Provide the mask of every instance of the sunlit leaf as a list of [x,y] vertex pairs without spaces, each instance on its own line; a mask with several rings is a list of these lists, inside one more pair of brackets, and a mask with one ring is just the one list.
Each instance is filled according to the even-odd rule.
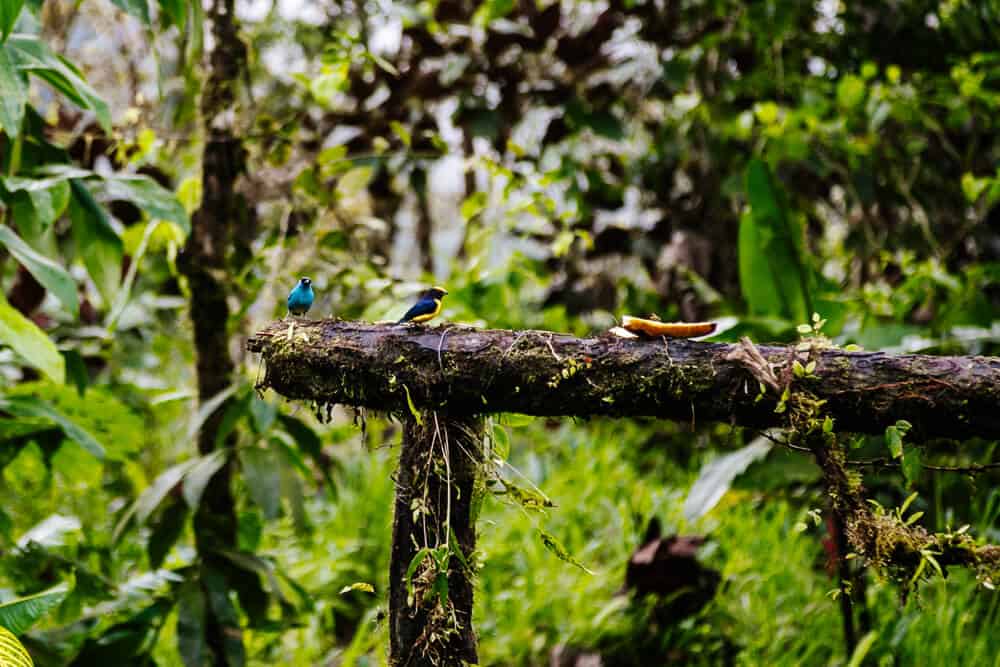
[[104,447],[108,458],[121,461],[130,454],[140,450],[148,441],[143,429],[143,419],[106,387],[90,387],[83,397],[73,386],[43,381],[21,383],[7,390],[7,397],[35,397],[45,402],[66,418],[88,433]]
[[185,474],[183,488],[183,496],[189,507],[193,509],[197,509],[205,488],[213,476],[225,465],[228,455],[228,450],[220,449],[199,459],[197,463]]
[[341,595],[358,590],[370,593],[375,593],[374,586],[366,582],[355,582],[342,588],[339,592]]
[[11,52],[20,68],[41,78],[82,108],[91,110],[96,114],[98,121],[105,130],[110,132],[111,128],[110,112],[106,103],[84,79],[78,70],[66,60],[52,52],[38,37],[16,34],[9,37],[7,44],[13,48]]
[[122,516],[119,520],[113,532],[112,541],[118,541],[126,528],[134,518],[136,525],[144,525],[151,514],[160,506],[167,494],[171,492],[182,480],[185,474],[201,461],[196,458],[176,464],[159,475],[154,481],[136,500]]
[[854,75],[845,75],[837,85],[837,102],[843,108],[848,109],[852,109],[860,105],[864,100],[866,93],[866,86],[864,80]]
[[77,517],[53,514],[34,526],[23,534],[17,541],[18,547],[23,548],[32,543],[47,547],[55,547],[64,545],[66,536],[72,533],[78,533],[81,529],[81,522]]
[[0,343],[7,345],[27,363],[41,371],[54,381],[61,384],[65,382],[65,361],[50,338],[30,320],[25,317],[8,303],[5,296],[0,291]]
[[66,269],[32,248],[26,243],[8,226],[0,225],[0,245],[4,246],[17,261],[28,270],[37,281],[56,296],[75,320],[79,314],[79,302],[76,283]]
[[104,179],[104,190],[108,197],[115,199],[124,199],[130,201],[145,212],[152,218],[165,220],[178,226],[186,234],[190,233],[190,222],[187,212],[174,194],[146,176],[112,176]]
[[337,192],[339,196],[347,198],[355,196],[365,189],[375,173],[371,166],[360,166],[349,169],[338,181],[337,186]]
[[106,455],[106,450],[87,430],[58,410],[51,404],[35,396],[8,396],[0,398],[0,410],[19,416],[46,418],[62,429],[65,435],[76,442],[98,459],[104,459]]
[[[16,137],[20,132],[25,112],[25,106],[27,102],[28,90],[23,77],[17,70],[14,60],[5,44],[0,44],[0,128],[10,137]],[[8,0],[0,0],[5,4]]]
[[35,622],[61,603],[68,593],[68,587],[64,584],[36,594],[15,599],[0,605],[0,626],[16,635],[20,635],[27,631]]
[[753,463],[765,457],[771,450],[773,442],[761,436],[739,450],[718,457],[704,466],[685,500],[683,510],[685,518],[689,521],[693,521],[707,514],[721,499],[730,488],[734,479],[745,471]]

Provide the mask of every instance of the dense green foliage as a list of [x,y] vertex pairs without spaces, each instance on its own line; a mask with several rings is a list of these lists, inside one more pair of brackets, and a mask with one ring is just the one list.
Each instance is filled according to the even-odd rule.
[[[495,327],[600,332],[625,313],[722,322],[717,338],[792,341],[813,325],[838,345],[951,354],[1000,354],[1000,10],[993,0],[897,3],[697,0],[341,2],[236,2],[241,42],[211,41],[202,4],[182,0],[0,1],[0,584],[0,625],[17,635],[39,665],[204,665],[206,608],[235,610],[249,663],[377,665],[386,659],[385,601],[398,422],[337,409],[326,424],[304,406],[253,391],[260,363],[241,351],[247,335],[284,312],[284,297],[300,275],[312,276],[317,295],[310,317],[398,319],[420,282],[448,285],[443,319]],[[499,474],[523,493],[487,494],[480,514],[476,620],[483,664],[547,664],[556,647],[602,651],[610,664],[848,664],[1000,664],[1000,601],[991,582],[959,568],[943,579],[929,565],[909,582],[856,576],[860,642],[846,648],[819,471],[806,456],[757,442],[755,455],[700,489],[704,507],[684,503],[706,464],[751,445],[759,434],[724,425],[494,418],[489,428]],[[239,187],[248,202],[230,254],[228,335],[240,380],[217,398],[198,407],[187,283],[176,267],[202,198],[200,96],[211,63],[207,49],[248,49],[250,71],[232,73],[240,104],[227,113],[246,149],[247,175]],[[966,529],[982,543],[1000,543],[1000,471],[965,475],[924,468],[989,463],[998,458],[995,441],[912,443],[902,424],[881,438],[855,438],[851,458],[889,457],[896,467],[862,469],[867,496],[892,509],[916,491],[906,514],[931,530]],[[706,535],[698,558],[721,575],[718,592],[702,610],[665,622],[656,602],[620,595],[626,564],[653,516],[671,533]],[[231,460],[240,549],[221,553],[233,573],[224,581],[200,580],[191,519],[212,476]],[[218,407],[224,411],[217,451],[199,456],[194,437]],[[539,511],[538,493],[556,505]]]

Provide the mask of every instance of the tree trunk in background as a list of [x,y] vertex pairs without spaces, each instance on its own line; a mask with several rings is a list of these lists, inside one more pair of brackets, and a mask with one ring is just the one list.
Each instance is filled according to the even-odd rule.
[[418,200],[416,228],[416,240],[421,270],[427,274],[433,274],[434,267],[433,248],[433,224],[429,201],[429,175],[427,169],[421,166],[414,169],[411,179],[411,183],[415,190]]
[[[447,666],[478,662],[475,634],[472,625],[474,571],[471,559],[475,549],[474,498],[477,467],[481,459],[483,421],[481,417],[447,418],[425,411],[420,425],[413,419],[406,420],[396,481],[395,513],[389,581],[390,661],[393,666]],[[439,561],[431,551],[418,561],[413,560],[424,547],[442,553],[450,547],[450,556]]]
[[[236,182],[244,172],[244,149],[240,138],[235,135],[230,117],[236,104],[236,90],[246,63],[246,51],[236,32],[233,0],[215,0],[209,14],[215,40],[201,106],[206,135],[203,157],[203,200],[192,221],[192,229],[181,258],[180,269],[187,278],[191,296],[190,306],[196,352],[199,402],[203,404],[229,387],[234,382],[234,369],[227,332],[228,317],[227,290],[230,271],[229,253],[239,218],[246,210],[236,189]],[[203,631],[208,663],[215,666],[243,665],[245,657],[238,614],[228,594],[229,586],[227,571],[233,569],[219,554],[220,550],[237,548],[237,518],[231,488],[232,463],[228,463],[210,480],[195,514],[193,524],[200,565],[199,579],[204,602]],[[198,434],[198,451],[202,456],[214,450],[227,400],[205,420]],[[231,438],[221,444],[232,447]]]

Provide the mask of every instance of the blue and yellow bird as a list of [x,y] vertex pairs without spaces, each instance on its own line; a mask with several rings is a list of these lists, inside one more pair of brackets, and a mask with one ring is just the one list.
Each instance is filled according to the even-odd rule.
[[296,317],[304,315],[312,306],[314,299],[314,294],[311,279],[307,277],[302,277],[288,295],[287,304],[289,312]]
[[432,319],[438,315],[442,308],[442,298],[449,293],[443,288],[435,286],[425,291],[420,295],[419,299],[405,314],[397,323],[413,322],[418,323],[426,322]]

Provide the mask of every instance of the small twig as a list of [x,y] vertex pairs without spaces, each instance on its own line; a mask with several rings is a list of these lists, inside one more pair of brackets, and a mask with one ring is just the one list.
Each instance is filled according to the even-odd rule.
[[[922,468],[933,471],[961,473],[968,474],[976,474],[993,469],[1000,469],[1000,462],[993,462],[985,464],[970,464],[967,466],[954,466],[927,464],[921,464]],[[851,460],[844,462],[854,467],[893,468],[901,467],[901,462],[889,459],[885,457],[878,458]]]
[[552,344],[552,337],[550,334],[545,340],[548,347],[552,355],[556,360],[561,362],[562,358],[556,352]]
[[437,351],[437,356],[442,376],[445,372],[442,357],[442,350],[443,344],[445,337],[449,330],[449,328],[445,327],[441,335],[438,346]]
[[766,431],[760,431],[758,434],[774,443],[791,450],[810,454],[814,453],[808,448],[796,445],[786,440],[776,438]]

